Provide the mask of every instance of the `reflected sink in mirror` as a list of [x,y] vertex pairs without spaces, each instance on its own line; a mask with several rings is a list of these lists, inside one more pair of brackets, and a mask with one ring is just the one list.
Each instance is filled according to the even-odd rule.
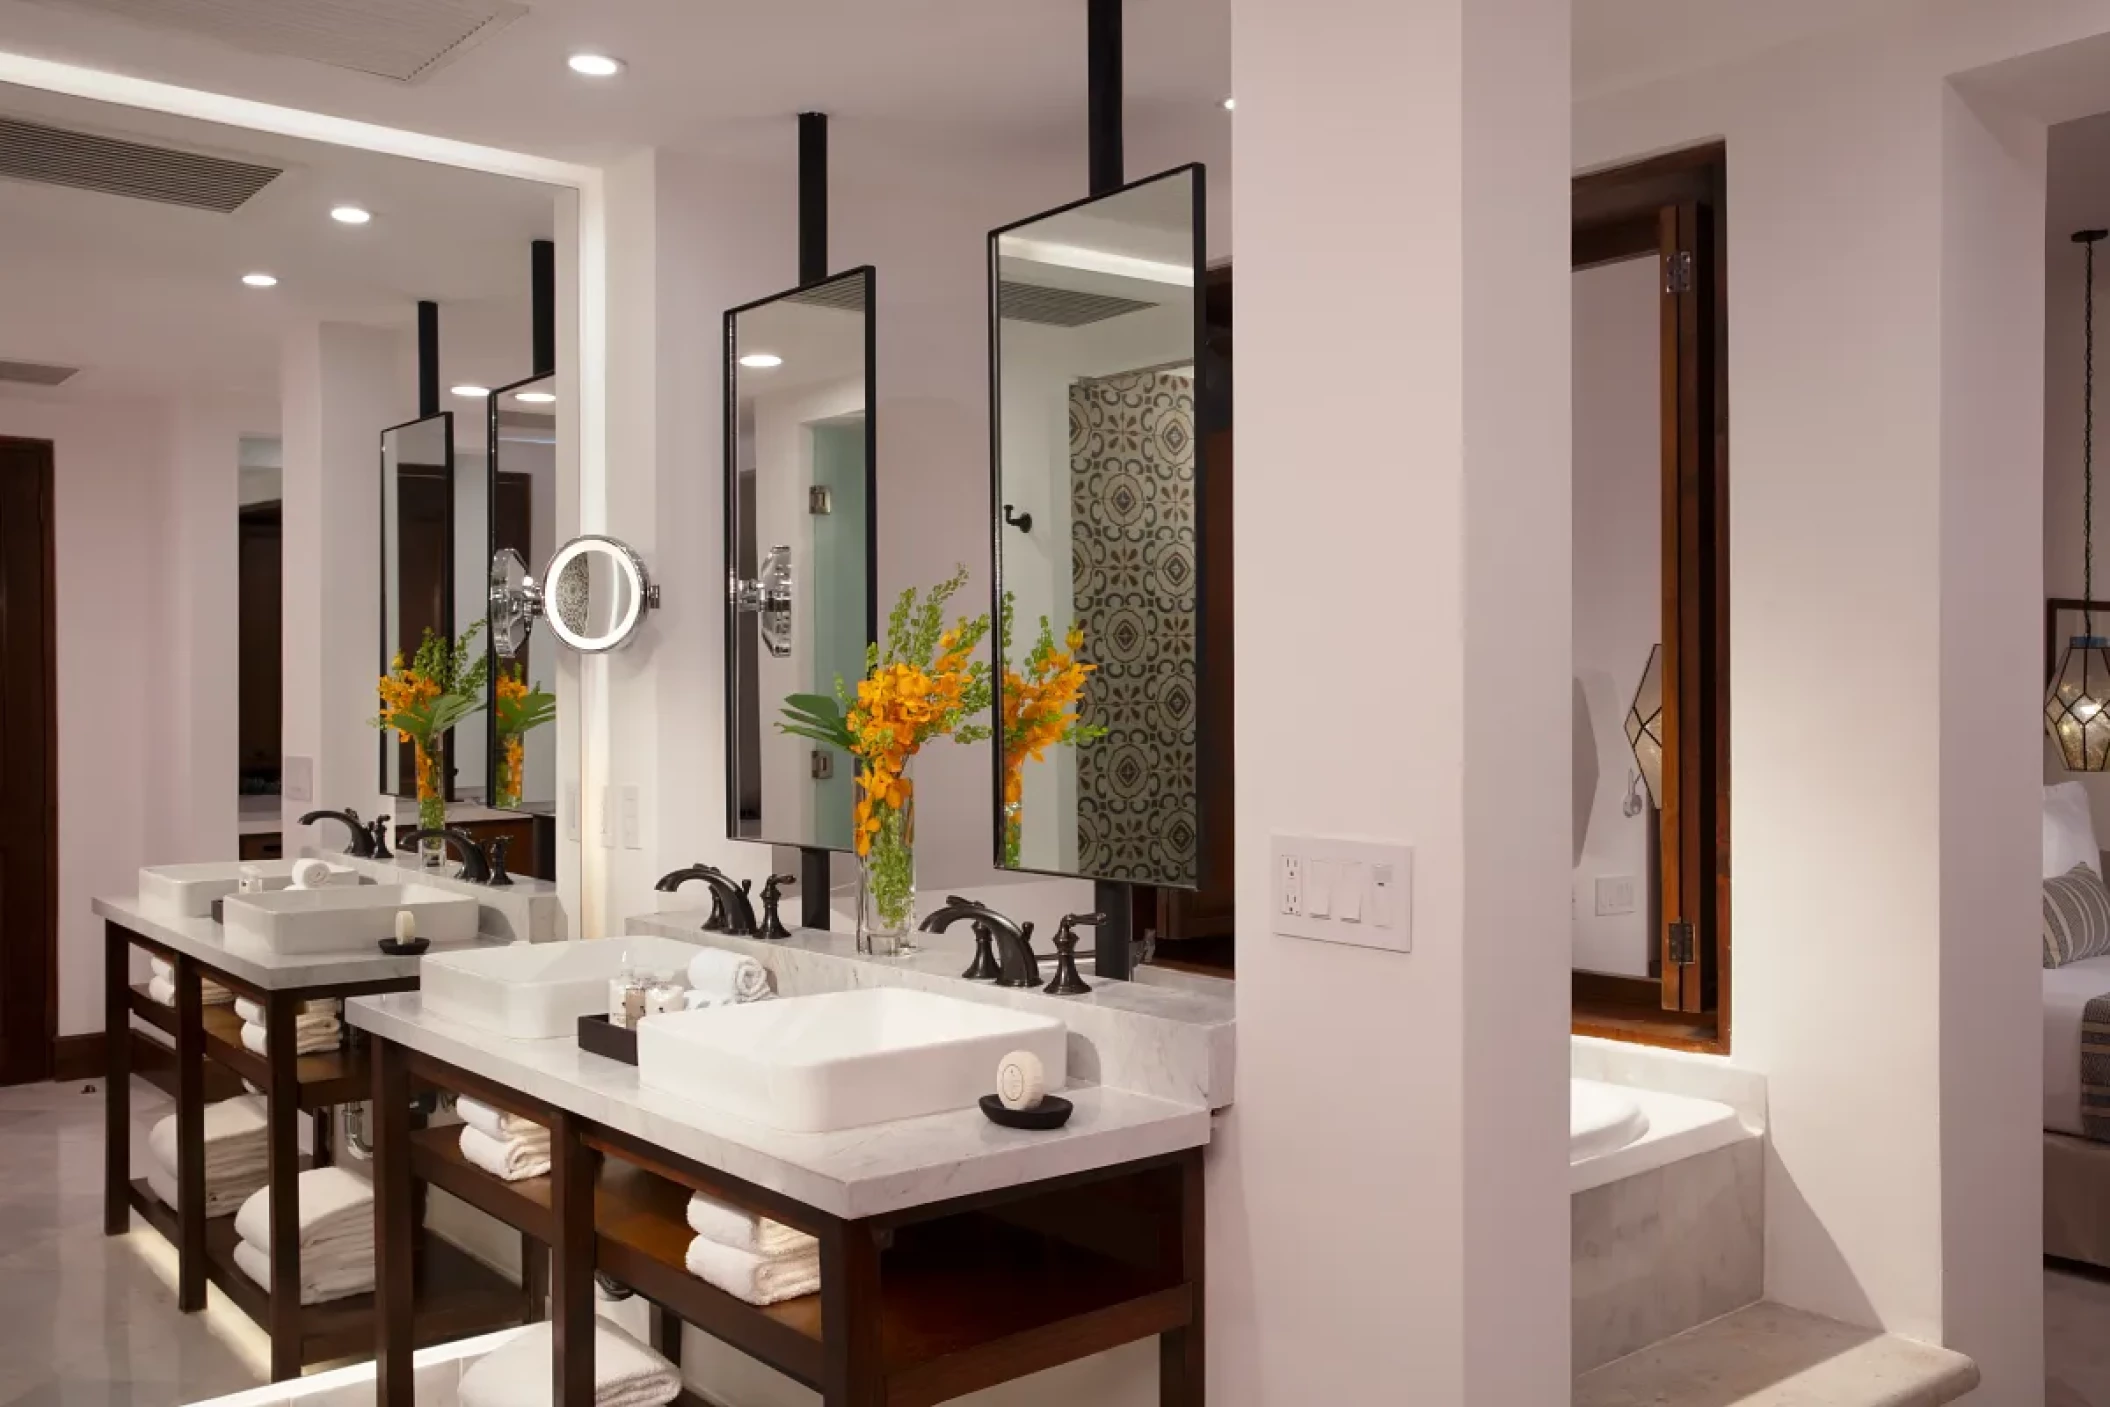
[[379,941],[395,937],[396,914],[407,909],[414,917],[417,936],[439,944],[473,941],[478,934],[479,906],[476,898],[418,885],[368,884],[228,895],[222,909],[229,944],[249,944],[283,956],[336,952],[374,952]]
[[668,937],[633,936],[539,944],[522,944],[430,955],[421,966],[420,998],[424,1013],[513,1039],[575,1038],[577,1018],[608,1009],[608,983],[627,964],[646,974],[671,973],[685,982],[687,965],[700,946]]
[[[285,860],[209,862],[148,867],[140,869],[138,894],[143,908],[164,916],[190,918],[209,916],[214,901],[237,893],[243,877],[253,874],[260,878],[266,891],[284,890],[291,887],[291,872],[296,860]],[[332,863],[331,885],[371,885],[374,881],[352,868]]]
[[638,1024],[639,1083],[773,1129],[791,1132],[826,1132],[968,1108],[994,1089],[997,1066],[1005,1054],[1022,1049],[1040,1057],[1050,1092],[1065,1087],[1067,1030],[1059,1019],[912,989],[872,988],[654,1016]]

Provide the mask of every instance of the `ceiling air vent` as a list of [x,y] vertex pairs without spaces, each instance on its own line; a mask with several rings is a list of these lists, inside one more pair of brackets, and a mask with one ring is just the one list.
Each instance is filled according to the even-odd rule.
[[843,277],[788,296],[783,301],[790,303],[860,313],[864,311],[866,279],[859,277]]
[[1080,327],[1160,305],[1117,296],[1096,294],[1003,281],[999,286],[999,312],[1002,319],[1059,327]]
[[253,51],[289,56],[405,82],[416,82],[443,62],[526,14],[526,6],[506,0],[34,0],[47,7],[112,16],[146,26],[217,41]]
[[235,210],[279,174],[282,168],[226,159],[0,117],[0,177],[47,183],[227,213]]
[[0,360],[0,383],[14,383],[48,387],[59,385],[78,373],[79,368],[15,361]]

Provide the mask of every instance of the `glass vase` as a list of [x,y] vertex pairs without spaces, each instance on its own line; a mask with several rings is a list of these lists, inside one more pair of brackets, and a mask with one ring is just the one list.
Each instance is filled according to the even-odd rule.
[[[446,802],[439,786],[439,767],[436,757],[419,746],[416,759],[419,815],[419,827],[424,830],[437,831],[445,828],[447,821]],[[420,840],[419,853],[425,867],[440,868],[446,859],[446,841],[435,836]]]
[[898,777],[876,779],[870,771],[861,771],[858,778],[859,870],[857,937],[859,952],[882,957],[902,956],[917,950],[913,940],[916,902],[915,848],[915,803],[909,769],[905,766]]

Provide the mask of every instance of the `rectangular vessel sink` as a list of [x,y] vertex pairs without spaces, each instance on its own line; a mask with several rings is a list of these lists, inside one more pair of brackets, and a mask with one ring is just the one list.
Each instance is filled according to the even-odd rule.
[[420,993],[425,1013],[514,1039],[576,1038],[578,1016],[608,1010],[608,981],[617,975],[626,960],[639,971],[653,974],[671,972],[684,981],[688,963],[698,946],[667,937],[637,936],[536,944],[524,943],[431,955],[421,964]]
[[[175,917],[209,917],[213,901],[237,893],[244,873],[259,874],[267,891],[290,888],[293,860],[264,860],[180,864],[142,868],[139,872],[139,895],[143,908]],[[372,882],[354,869],[332,863],[332,885],[366,884]]]
[[332,952],[375,952],[378,941],[395,936],[396,913],[407,908],[415,917],[416,935],[438,944],[473,940],[478,933],[479,905],[474,897],[416,885],[378,884],[334,886],[304,890],[285,889],[259,894],[230,894],[224,900],[223,915],[229,943],[248,943],[285,956]]
[[998,1063],[1008,1052],[1025,1049],[1041,1059],[1049,1091],[1062,1089],[1066,1078],[1066,1028],[1059,1019],[912,989],[872,988],[650,1017],[638,1025],[639,1083],[772,1128],[794,1132],[828,1132],[971,1107],[994,1088]]

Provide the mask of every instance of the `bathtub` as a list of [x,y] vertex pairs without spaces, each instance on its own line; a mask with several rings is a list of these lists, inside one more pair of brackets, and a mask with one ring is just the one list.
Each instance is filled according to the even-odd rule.
[[1581,1079],[1571,1079],[1571,1195],[1759,1136],[1729,1105],[1703,1099]]

